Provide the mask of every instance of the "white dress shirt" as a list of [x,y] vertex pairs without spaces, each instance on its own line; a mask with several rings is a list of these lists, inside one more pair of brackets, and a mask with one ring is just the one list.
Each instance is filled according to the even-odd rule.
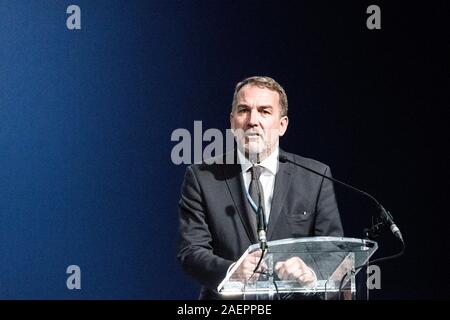
[[[279,151],[278,146],[268,157],[256,165],[261,167],[261,172],[260,181],[262,185],[264,198],[264,210],[266,218],[266,223],[268,224],[270,213],[273,196],[274,187],[275,181],[275,177],[278,170],[278,159]],[[244,184],[245,190],[248,190],[251,180],[251,172],[247,170],[249,170],[253,165],[249,160],[245,158],[244,154],[238,149],[238,161],[241,165]]]

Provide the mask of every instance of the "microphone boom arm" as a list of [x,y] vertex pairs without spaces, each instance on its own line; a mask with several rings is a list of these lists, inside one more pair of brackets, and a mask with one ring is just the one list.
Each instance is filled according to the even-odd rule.
[[327,176],[312,169],[287,158],[286,156],[280,154],[279,159],[282,162],[288,162],[298,166],[306,170],[316,174],[334,182],[344,186],[354,191],[366,196],[374,202],[380,211],[381,225],[376,224],[370,229],[365,232],[367,236],[372,236],[378,233],[382,227],[389,226],[393,234],[404,244],[404,241],[401,233],[399,229],[394,222],[391,214],[382,206],[378,200],[377,200],[371,195],[364,191],[350,185],[337,179]]

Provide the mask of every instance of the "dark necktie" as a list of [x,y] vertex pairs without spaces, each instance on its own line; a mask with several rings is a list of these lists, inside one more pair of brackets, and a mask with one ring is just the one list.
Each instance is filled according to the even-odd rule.
[[[249,169],[251,173],[251,179],[248,192],[253,202],[251,205],[254,210],[255,214],[257,213],[257,209],[259,205],[259,203],[264,211],[264,191],[260,180],[261,172],[262,168],[259,166],[253,166]],[[261,193],[261,197],[259,200],[258,193],[258,187],[259,185],[260,195]]]

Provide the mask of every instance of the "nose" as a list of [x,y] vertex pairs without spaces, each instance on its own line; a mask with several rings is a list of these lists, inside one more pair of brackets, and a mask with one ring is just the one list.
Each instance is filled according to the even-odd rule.
[[259,114],[257,110],[255,109],[251,109],[250,113],[249,111],[248,126],[253,127],[258,125],[259,123]]

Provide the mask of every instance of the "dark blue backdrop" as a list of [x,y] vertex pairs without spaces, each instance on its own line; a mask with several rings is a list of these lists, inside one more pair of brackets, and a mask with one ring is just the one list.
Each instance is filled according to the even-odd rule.
[[[0,8],[0,299],[165,299],[196,298],[198,286],[183,274],[175,258],[177,243],[177,201],[185,167],[172,165],[170,159],[172,131],[179,127],[193,131],[193,120],[203,120],[203,128],[226,128],[234,84],[248,75],[270,75],[285,86],[290,102],[290,126],[281,146],[289,151],[312,157],[331,165],[334,175],[373,193],[393,213],[407,240],[408,250],[404,258],[382,265],[382,290],[373,292],[373,298],[432,298],[448,296],[448,291],[440,283],[449,279],[442,267],[441,253],[450,249],[445,236],[450,221],[442,204],[448,195],[448,186],[439,175],[446,175],[448,137],[445,127],[448,116],[448,64],[443,68],[448,52],[444,14],[449,6],[442,2],[415,7],[407,3],[397,4],[378,3],[382,10],[382,30],[370,31],[365,27],[367,2],[350,3],[253,1],[2,1]],[[375,212],[366,202],[343,190],[337,189],[346,235],[359,237]],[[80,5],[82,30],[66,29],[66,7],[71,4]],[[66,268],[73,263],[81,268],[81,290],[68,290]],[[380,239],[379,255],[393,253],[398,249],[391,235]]]

